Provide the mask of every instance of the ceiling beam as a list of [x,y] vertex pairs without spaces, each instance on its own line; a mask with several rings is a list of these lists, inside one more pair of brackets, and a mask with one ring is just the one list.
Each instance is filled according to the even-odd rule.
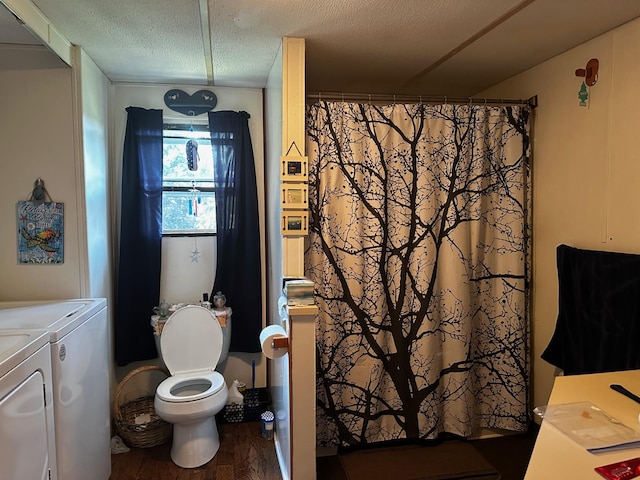
[[483,36],[496,28],[510,18],[515,15],[535,1],[536,0],[524,0],[480,30],[436,61],[408,80],[403,86],[401,90],[405,90],[424,77],[439,66],[460,52]]
[[213,63],[211,43],[211,34],[209,18],[208,0],[199,0],[200,12],[201,28],[203,44],[205,65],[208,85],[214,85],[213,67]]

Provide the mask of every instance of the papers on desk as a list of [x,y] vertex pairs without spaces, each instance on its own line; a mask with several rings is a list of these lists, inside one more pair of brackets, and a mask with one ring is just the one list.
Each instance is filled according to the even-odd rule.
[[620,422],[590,402],[577,402],[564,404],[548,405],[544,407],[538,407],[533,411],[542,417],[544,421],[549,423],[591,453],[601,453],[610,451],[640,447],[640,433]]

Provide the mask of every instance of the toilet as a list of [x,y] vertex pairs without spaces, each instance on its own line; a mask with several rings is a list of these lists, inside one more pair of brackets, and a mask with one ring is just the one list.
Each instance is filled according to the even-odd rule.
[[185,468],[194,468],[209,462],[218,451],[220,444],[215,417],[225,406],[228,395],[228,390],[222,374],[214,370],[224,356],[225,361],[228,353],[228,342],[224,341],[222,328],[210,310],[197,306],[186,306],[173,313],[165,323],[160,340],[160,352],[163,360],[171,375],[157,386],[154,404],[155,410],[158,416],[173,425],[173,441],[171,451],[171,458],[176,465]]

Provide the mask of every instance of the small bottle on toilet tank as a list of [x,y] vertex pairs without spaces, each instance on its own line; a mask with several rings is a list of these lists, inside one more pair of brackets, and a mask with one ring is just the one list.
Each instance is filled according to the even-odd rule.
[[209,300],[209,296],[206,292],[202,294],[202,300],[200,303],[200,305],[204,308],[210,309],[211,308],[211,304]]

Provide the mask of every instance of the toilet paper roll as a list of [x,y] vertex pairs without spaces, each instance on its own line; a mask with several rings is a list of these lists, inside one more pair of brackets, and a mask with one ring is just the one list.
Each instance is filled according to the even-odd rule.
[[284,329],[279,325],[270,325],[263,329],[260,334],[260,342],[262,351],[267,358],[271,359],[280,358],[288,352],[288,349],[284,348],[279,348],[277,349],[273,347],[273,339],[279,337],[286,337],[287,335]]

